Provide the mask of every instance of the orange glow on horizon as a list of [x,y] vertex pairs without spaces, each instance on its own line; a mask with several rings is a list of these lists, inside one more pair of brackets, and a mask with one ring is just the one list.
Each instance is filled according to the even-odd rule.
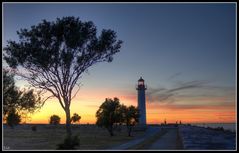
[[[200,105],[193,103],[195,105],[187,105],[179,102],[175,103],[146,103],[146,115],[148,124],[162,124],[166,118],[167,123],[173,123],[181,121],[183,123],[235,123],[236,119],[235,105],[218,105],[212,104],[204,105]],[[72,101],[71,108],[71,114],[78,113],[81,117],[80,124],[94,124],[96,121],[95,114],[101,104],[104,102],[105,98],[110,98],[117,97],[120,99],[120,103],[127,105],[132,105],[137,106],[137,95],[128,95],[124,93],[121,93],[122,95],[114,91],[108,92],[103,90],[101,91],[92,91],[89,93],[84,91],[79,93],[77,97]],[[65,112],[56,99],[52,99],[47,101],[41,110],[32,115],[31,120],[26,123],[44,124],[48,124],[50,116],[54,114],[61,116],[61,124],[65,124]],[[210,101],[210,98],[206,100]]]

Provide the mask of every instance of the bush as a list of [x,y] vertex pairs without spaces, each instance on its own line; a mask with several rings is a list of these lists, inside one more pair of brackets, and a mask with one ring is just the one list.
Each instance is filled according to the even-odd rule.
[[50,118],[49,124],[57,125],[60,124],[60,117],[57,115],[52,115]]
[[34,125],[35,126],[31,126],[32,131],[37,131],[37,127]]
[[215,128],[215,130],[220,131],[225,131],[223,127],[219,127]]
[[6,121],[7,125],[8,125],[12,128],[16,125],[18,125],[21,121],[21,116],[14,110],[10,112],[9,113],[7,117],[6,116]]
[[70,137],[72,136],[68,136],[63,140],[65,141],[61,144],[56,145],[59,147],[56,149],[61,150],[71,150],[75,149],[75,146],[79,146],[79,140],[78,136]]

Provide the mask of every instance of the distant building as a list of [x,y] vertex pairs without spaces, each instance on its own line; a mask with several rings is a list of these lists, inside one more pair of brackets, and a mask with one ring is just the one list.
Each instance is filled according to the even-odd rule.
[[138,105],[140,117],[139,120],[139,125],[144,126],[146,126],[146,108],[145,104],[146,106],[145,99],[145,90],[147,89],[145,83],[144,85],[144,81],[141,76],[139,80],[138,79],[138,84],[136,88],[137,91],[138,89]]

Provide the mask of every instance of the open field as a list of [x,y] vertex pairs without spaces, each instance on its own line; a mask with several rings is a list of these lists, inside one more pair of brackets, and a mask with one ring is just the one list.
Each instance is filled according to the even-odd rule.
[[[236,147],[236,132],[214,130],[201,127],[191,126],[182,125],[178,127],[166,126],[148,126],[148,129],[145,131],[132,131],[132,137],[128,137],[127,134],[126,127],[122,125],[122,130],[120,131],[116,128],[114,131],[115,136],[111,137],[106,129],[98,127],[94,125],[72,125],[72,129],[73,135],[78,135],[80,143],[80,146],[75,149],[82,150],[151,150],[205,150],[234,150]],[[3,132],[3,150],[56,150],[57,144],[62,143],[66,135],[65,125],[60,125],[56,126],[52,125],[37,125],[37,131],[32,131],[31,128],[32,125],[20,125],[12,129],[4,125]]]
[[[12,129],[4,125],[3,134],[3,139],[4,149],[15,150],[54,150],[57,148],[56,144],[62,143],[66,135],[66,131],[64,125],[52,126],[54,125],[37,125],[37,131],[32,131],[31,128],[32,125],[20,125]],[[80,140],[80,146],[76,149],[87,150],[91,150],[106,149],[111,147],[131,140],[135,138],[143,135],[145,133],[142,131],[138,131],[132,132],[132,137],[127,136],[126,128],[124,126],[121,131],[115,130],[115,136],[111,137],[106,129],[98,127],[94,125],[73,125],[72,128],[73,135],[78,135]]]

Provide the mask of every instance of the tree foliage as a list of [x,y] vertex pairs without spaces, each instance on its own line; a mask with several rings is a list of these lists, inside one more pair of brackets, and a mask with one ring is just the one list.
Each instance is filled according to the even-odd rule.
[[120,104],[120,102],[118,98],[110,99],[111,98],[106,98],[106,99],[99,108],[96,113],[96,117],[97,119],[96,123],[98,126],[107,128],[107,129],[112,137],[113,135],[113,125],[118,123],[120,124],[124,124],[127,126],[128,136],[131,136],[132,127],[136,125],[139,121],[139,109],[132,105],[128,107],[123,104]]
[[120,103],[118,98],[110,99],[111,98],[106,98],[105,100],[99,108],[96,113],[96,117],[97,119],[96,123],[98,126],[107,128],[107,129],[112,137],[113,135],[113,126],[114,124],[119,122],[120,120],[119,111],[120,107]]
[[22,112],[27,113],[32,113],[37,110],[41,108],[42,104],[42,101],[40,95],[35,93],[33,89],[29,90],[20,91],[15,85],[14,76],[15,75],[11,73],[5,69],[3,69],[3,114],[5,118],[11,111],[12,111],[20,113]]
[[126,124],[128,132],[128,136],[131,136],[132,128],[134,126],[139,122],[139,111],[136,107],[131,105],[132,106],[126,107],[127,108],[122,110],[124,110],[123,114],[124,118],[122,119],[124,119],[124,123]]
[[21,93],[19,91],[15,85],[14,76],[14,75],[9,73],[7,70],[3,69],[3,112],[4,116],[8,114],[14,108],[16,108],[20,106],[20,101],[19,101]]
[[[17,74],[21,76],[28,81],[28,83],[34,87],[45,90],[51,93],[53,97],[57,98],[61,106],[64,110],[66,114],[66,121],[67,133],[71,135],[70,120],[70,107],[71,101],[79,90],[73,93],[74,86],[79,85],[78,79],[82,76],[83,72],[87,71],[89,67],[99,62],[112,62],[114,54],[120,51],[122,41],[116,39],[116,32],[109,29],[103,29],[101,33],[97,36],[97,30],[95,25],[91,21],[87,22],[83,22],[79,18],[71,17],[64,17],[62,18],[58,18],[52,22],[44,20],[40,23],[31,27],[30,29],[22,29],[17,32],[19,38],[19,42],[13,41],[8,41],[7,45],[4,49],[4,58],[10,67],[14,68]],[[18,70],[24,70],[23,74]]]
[[81,117],[82,116],[80,116],[76,113],[75,112],[71,118],[71,122],[75,123],[80,121]]
[[18,125],[21,121],[21,117],[15,110],[14,108],[13,110],[11,110],[8,114],[6,118],[6,122],[7,124],[8,125],[13,128],[14,126]]
[[57,115],[52,115],[50,118],[49,124],[57,125],[60,124],[60,117]]

